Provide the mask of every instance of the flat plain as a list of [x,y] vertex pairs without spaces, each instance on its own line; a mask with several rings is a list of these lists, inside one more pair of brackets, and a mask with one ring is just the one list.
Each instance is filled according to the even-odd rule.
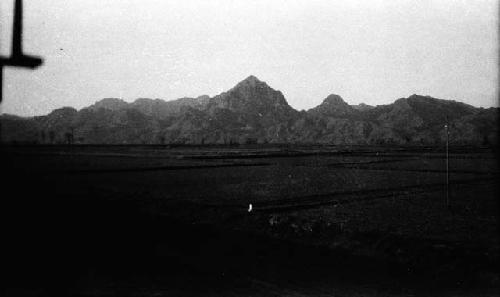
[[[449,180],[447,184],[446,153],[443,147],[389,147],[289,145],[207,146],[48,146],[2,146],[4,177],[4,217],[11,227],[6,237],[10,243],[12,282],[33,281],[33,290],[62,291],[84,296],[115,296],[125,286],[140,295],[227,295],[231,296],[324,295],[357,296],[372,295],[489,295],[499,286],[498,183],[499,170],[495,150],[487,148],[452,147],[448,156]],[[31,268],[28,274],[19,263]]]

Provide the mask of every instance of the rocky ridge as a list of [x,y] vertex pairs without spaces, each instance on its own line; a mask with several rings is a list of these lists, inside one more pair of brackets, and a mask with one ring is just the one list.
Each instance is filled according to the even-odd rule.
[[349,105],[339,95],[331,94],[319,105],[307,111],[297,111],[290,106],[281,92],[274,89],[254,76],[250,76],[231,89],[211,98],[205,95],[195,98],[182,98],[170,101],[156,99],[140,98],[131,103],[115,98],[105,98],[88,107],[79,110],[69,107],[57,109],[47,115],[25,118],[9,115],[1,115],[2,142],[117,144],[225,144],[272,143],[370,144],[431,145],[442,143],[446,138],[444,125],[448,122],[450,126],[450,140],[455,144],[489,145],[497,144],[499,108],[479,108],[459,102],[417,95],[398,99],[393,104],[373,106],[364,104]]

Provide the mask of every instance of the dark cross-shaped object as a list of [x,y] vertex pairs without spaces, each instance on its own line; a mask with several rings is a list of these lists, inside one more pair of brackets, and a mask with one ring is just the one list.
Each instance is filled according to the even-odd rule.
[[12,49],[10,57],[6,57],[0,56],[0,103],[2,102],[3,78],[3,68],[6,66],[21,67],[33,69],[41,65],[43,61],[40,57],[25,55],[22,49],[22,34],[23,30],[22,25],[22,12],[23,14],[22,0],[16,0],[14,10],[13,28],[12,43]]

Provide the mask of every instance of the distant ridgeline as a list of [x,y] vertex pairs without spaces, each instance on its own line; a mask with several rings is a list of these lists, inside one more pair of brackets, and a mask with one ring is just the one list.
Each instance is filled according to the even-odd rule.
[[141,99],[128,103],[120,99],[109,98],[100,100],[93,105],[79,110],[68,107],[58,109],[45,116],[25,118],[5,114],[1,116],[2,141],[9,143],[37,143],[41,144],[62,143],[103,144],[238,144],[261,143],[312,143],[335,144],[422,144],[429,145],[443,143],[446,138],[445,125],[447,117],[450,125],[450,142],[454,144],[497,145],[499,108],[478,108],[459,102],[416,95],[400,99],[389,105],[370,106],[365,104],[349,105],[339,95],[330,95],[318,106],[307,111],[297,111],[289,105],[281,92],[273,89],[255,77],[250,76],[228,91],[214,97],[183,98],[172,101]]

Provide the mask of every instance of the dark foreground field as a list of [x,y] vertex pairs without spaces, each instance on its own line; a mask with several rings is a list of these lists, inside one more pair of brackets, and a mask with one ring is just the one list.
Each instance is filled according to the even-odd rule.
[[490,149],[453,147],[450,156],[450,206],[446,205],[446,158],[442,148],[423,147],[415,148],[304,146],[188,147],[129,146],[3,146],[2,151],[2,205],[3,244],[6,248],[2,269],[8,276],[5,280],[7,296],[368,296],[494,296],[500,286],[497,183],[499,170],[495,152]]

